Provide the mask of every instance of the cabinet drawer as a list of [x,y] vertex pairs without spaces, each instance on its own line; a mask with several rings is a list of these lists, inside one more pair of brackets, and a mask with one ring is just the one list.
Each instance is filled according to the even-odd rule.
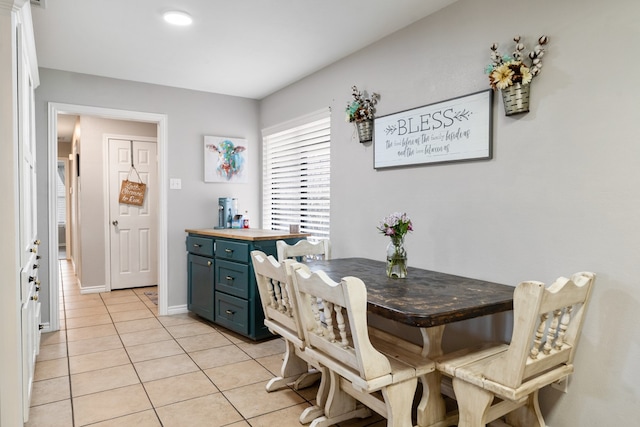
[[211,238],[191,236],[188,236],[186,242],[186,248],[188,252],[200,255],[205,256],[213,257],[214,252],[213,247],[214,247],[213,242],[215,241]]
[[215,292],[215,321],[219,324],[232,330],[247,335],[249,332],[249,318],[248,301],[218,292]]
[[247,264],[243,264],[220,260],[216,260],[216,291],[220,291],[242,298],[249,299],[249,267]]
[[217,240],[215,254],[217,258],[221,258],[236,261],[247,263],[249,262],[249,245],[246,243],[241,243],[232,241],[222,240]]

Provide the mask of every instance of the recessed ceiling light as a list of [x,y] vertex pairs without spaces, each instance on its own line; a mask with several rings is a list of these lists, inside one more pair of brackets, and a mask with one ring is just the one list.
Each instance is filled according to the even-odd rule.
[[193,21],[191,16],[188,13],[180,11],[168,11],[163,14],[164,20],[172,25],[185,26],[191,25]]

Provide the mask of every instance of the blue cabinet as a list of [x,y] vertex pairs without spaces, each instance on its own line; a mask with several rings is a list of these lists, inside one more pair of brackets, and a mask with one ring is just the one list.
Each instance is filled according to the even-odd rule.
[[276,240],[284,240],[291,245],[307,235],[303,234],[283,234],[279,232],[252,229],[242,230],[226,230],[187,230],[188,234],[186,243],[188,254],[188,309],[202,317],[235,332],[255,340],[273,336],[264,325],[264,316],[249,253],[253,250],[259,250],[276,257]]
[[187,305],[189,310],[210,321],[214,321],[214,259],[210,257],[205,257],[189,253],[188,256],[188,300]]

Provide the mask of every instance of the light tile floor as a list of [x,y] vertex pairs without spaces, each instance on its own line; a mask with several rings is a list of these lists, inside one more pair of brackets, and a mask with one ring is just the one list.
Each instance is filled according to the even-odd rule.
[[[300,426],[298,418],[302,411],[314,402],[316,387],[295,391],[289,388],[270,393],[265,392],[265,383],[279,372],[284,344],[280,338],[256,343],[190,314],[158,316],[157,306],[143,293],[156,288],[140,288],[97,294],[80,294],[71,264],[64,260],[60,260],[62,290],[60,299],[61,331],[43,334],[36,369],[28,427],[133,426],[139,427],[156,426],[220,426],[239,427]],[[339,426],[384,426],[386,421],[375,415],[370,418],[342,423]]]

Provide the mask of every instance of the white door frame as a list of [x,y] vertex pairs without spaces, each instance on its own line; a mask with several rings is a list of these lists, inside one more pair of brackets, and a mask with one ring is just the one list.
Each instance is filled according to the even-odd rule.
[[59,330],[59,277],[58,260],[51,259],[52,254],[57,254],[58,249],[56,180],[58,151],[57,136],[57,114],[87,115],[110,119],[137,121],[156,123],[158,127],[157,135],[158,177],[159,186],[158,197],[158,309],[159,315],[168,315],[168,290],[167,211],[167,186],[163,184],[168,182],[167,152],[168,134],[168,116],[164,114],[151,113],[60,103],[48,102],[48,188],[49,258],[49,303],[50,311],[49,328],[44,331],[54,331]]
[[[108,268],[106,268],[106,280],[105,289],[110,291],[112,289],[111,266],[112,259],[111,258],[111,225],[110,218],[111,214],[110,209],[110,190],[109,186],[110,182],[110,172],[109,139],[130,140],[152,142],[156,144],[156,149],[158,148],[157,143],[158,138],[154,137],[149,137],[129,135],[109,134],[103,134],[103,169],[104,173],[103,180],[104,210],[105,226],[105,240],[109,245],[109,250],[105,252],[105,261]],[[146,191],[153,191],[148,186]],[[157,165],[159,154],[156,161]],[[158,183],[161,182],[158,178]]]

